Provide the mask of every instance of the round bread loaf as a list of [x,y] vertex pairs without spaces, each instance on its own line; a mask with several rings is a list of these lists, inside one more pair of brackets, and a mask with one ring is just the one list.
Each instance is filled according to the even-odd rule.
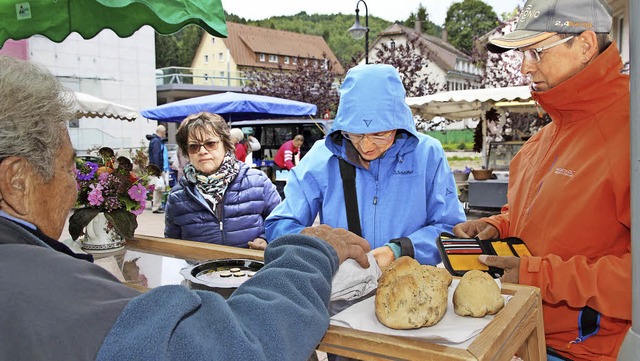
[[447,302],[448,286],[451,282],[451,276],[444,270],[449,279],[434,267],[423,267],[415,260],[405,255],[395,260],[384,270],[378,283],[378,287],[376,292],[375,307],[376,316],[381,323],[388,327],[395,329],[413,329],[433,325],[440,321],[446,312]]
[[453,296],[454,312],[461,316],[483,317],[488,314],[495,314],[503,308],[504,302],[499,286],[489,274],[478,270],[471,270],[464,274],[454,292]]

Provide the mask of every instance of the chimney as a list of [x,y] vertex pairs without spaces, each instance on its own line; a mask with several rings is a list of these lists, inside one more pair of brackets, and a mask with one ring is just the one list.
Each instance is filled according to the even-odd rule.
[[422,32],[422,21],[417,19],[416,19],[415,23],[414,30],[417,34],[421,34]]
[[443,41],[446,42],[448,42],[448,34],[446,28],[443,27],[441,36]]

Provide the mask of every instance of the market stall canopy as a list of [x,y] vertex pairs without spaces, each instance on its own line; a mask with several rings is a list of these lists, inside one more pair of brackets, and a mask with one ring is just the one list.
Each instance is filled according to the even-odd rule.
[[85,93],[75,92],[77,112],[79,117],[89,117],[94,118],[99,117],[103,117],[122,120],[132,121],[136,120],[139,114],[135,109],[99,98]]
[[410,97],[406,98],[406,102],[411,108],[415,115],[419,115],[426,121],[438,116],[453,120],[459,120],[471,118],[478,118],[484,115],[485,112],[492,107],[498,108],[503,111],[518,112],[536,112],[536,108],[534,102],[531,98],[530,90],[528,86],[520,86],[516,87],[473,89],[443,92],[420,97]]
[[165,104],[155,107],[141,110],[141,115],[149,119],[167,122],[180,122],[189,115],[205,111],[219,115],[228,121],[233,121],[299,116],[314,116],[317,112],[317,105],[275,97],[231,92],[216,94],[192,98]]
[[0,48],[8,38],[16,40],[28,38],[34,35],[42,35],[55,42],[62,42],[71,32],[76,32],[86,39],[92,38],[105,28],[111,29],[120,37],[129,37],[143,25],[151,25],[159,34],[171,34],[190,24],[197,24],[210,34],[217,37],[227,38],[227,29],[221,0],[182,0],[160,1],[124,0],[68,0],[46,1],[18,2],[3,1],[0,5]]

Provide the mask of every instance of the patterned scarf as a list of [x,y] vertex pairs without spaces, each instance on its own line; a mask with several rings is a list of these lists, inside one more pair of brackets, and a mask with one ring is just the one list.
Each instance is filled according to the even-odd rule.
[[231,152],[227,151],[224,156],[222,163],[217,171],[210,175],[206,175],[196,169],[191,163],[184,167],[184,174],[187,181],[195,185],[206,200],[211,203],[212,207],[215,213],[216,206],[222,199],[225,192],[228,186],[235,178],[239,171],[239,163],[235,158]]

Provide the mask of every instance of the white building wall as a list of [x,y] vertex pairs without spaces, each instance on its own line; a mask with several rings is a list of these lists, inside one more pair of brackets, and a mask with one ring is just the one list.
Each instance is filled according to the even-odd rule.
[[[138,110],[156,105],[155,56],[154,30],[150,26],[145,26],[128,38],[120,38],[110,30],[104,30],[94,38],[86,40],[76,33],[71,34],[62,43],[55,43],[42,36],[35,36],[29,39],[29,60],[46,66],[68,88],[131,107]],[[78,127],[69,129],[73,145],[80,154],[89,148],[103,146],[108,146],[117,150],[121,148],[137,148],[148,144],[144,135],[154,133],[158,122],[139,117],[136,121],[131,122],[102,118],[81,118]]]

